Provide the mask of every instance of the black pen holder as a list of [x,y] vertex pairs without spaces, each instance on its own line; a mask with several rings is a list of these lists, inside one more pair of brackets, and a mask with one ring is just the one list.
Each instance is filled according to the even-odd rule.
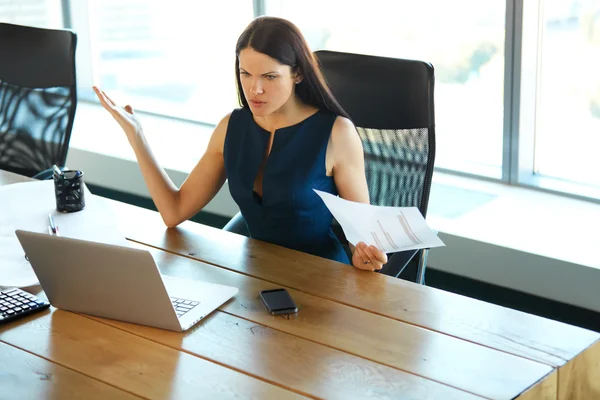
[[60,212],[73,212],[82,210],[85,206],[83,178],[83,172],[78,170],[67,170],[60,174],[53,174],[56,202],[56,209]]

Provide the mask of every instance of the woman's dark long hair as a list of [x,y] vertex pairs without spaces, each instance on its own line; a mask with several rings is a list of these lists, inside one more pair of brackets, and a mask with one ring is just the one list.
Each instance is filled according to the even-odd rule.
[[235,65],[236,79],[239,101],[244,108],[248,108],[248,103],[243,91],[240,79],[239,58],[240,52],[247,48],[251,48],[291,67],[293,72],[299,73],[302,77],[302,81],[296,85],[296,95],[305,103],[331,112],[344,117],[349,118],[347,114],[334,97],[326,83],[317,61],[299,29],[291,22],[280,18],[263,16],[255,19],[251,22],[238,39],[236,46],[236,60]]

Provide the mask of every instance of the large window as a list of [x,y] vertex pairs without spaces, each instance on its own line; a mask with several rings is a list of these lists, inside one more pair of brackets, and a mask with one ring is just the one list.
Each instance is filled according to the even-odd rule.
[[78,81],[80,99],[95,101],[89,89],[94,82],[111,93],[120,103],[130,103],[140,110],[214,125],[225,114],[237,105],[234,71],[234,46],[239,35],[255,15],[274,15],[289,19],[301,28],[313,50],[325,49],[430,61],[436,70],[436,168],[468,175],[497,179],[510,184],[533,186],[600,200],[600,158],[596,154],[600,146],[600,63],[600,0],[420,0],[230,0],[206,1],[180,0],[0,0],[0,21],[44,27],[70,27],[78,33]]
[[535,142],[535,168],[537,174],[593,186],[600,187],[600,158],[598,154],[600,147],[600,1],[556,0],[546,0],[540,12],[541,16],[539,43],[540,48],[538,66],[538,106]]
[[57,28],[62,27],[63,23],[61,4],[61,0],[0,0],[0,21],[9,23],[25,25],[44,28]]
[[129,102],[139,109],[214,124],[238,104],[234,78],[235,44],[238,36],[252,19],[254,15],[251,1],[225,0],[206,2],[180,0],[164,1],[130,0],[88,0],[91,52],[96,83],[122,101]]
[[[437,0],[371,0],[367,2],[340,0],[305,0],[301,8],[294,0],[268,0],[266,13],[291,19],[303,31],[312,50],[325,49],[421,60],[431,62],[435,68],[436,138],[437,143],[436,166],[449,169],[498,178],[502,176],[503,105],[505,0],[459,0],[455,1]],[[330,18],[337,14],[339,18]]]

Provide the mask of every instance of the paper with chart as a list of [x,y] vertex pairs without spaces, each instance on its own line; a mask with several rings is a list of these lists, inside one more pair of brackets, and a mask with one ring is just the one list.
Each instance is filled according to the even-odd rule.
[[387,253],[391,253],[408,250],[445,246],[433,230],[429,228],[417,207],[392,207],[376,206],[348,201],[328,193],[313,189],[320,197],[341,226],[349,242],[355,245],[362,241],[369,245],[374,245],[381,250]]
[[48,233],[48,214],[52,214],[55,222],[59,228],[61,236],[70,237],[93,241],[127,246],[128,243],[118,226],[119,224],[109,202],[97,196],[92,195],[87,188],[85,193],[86,207],[82,211],[70,213],[61,213],[56,211],[56,204],[54,194],[54,185],[52,180],[9,184],[0,188],[0,287],[24,287],[36,285],[38,281],[15,234],[16,229],[25,230],[42,233]]

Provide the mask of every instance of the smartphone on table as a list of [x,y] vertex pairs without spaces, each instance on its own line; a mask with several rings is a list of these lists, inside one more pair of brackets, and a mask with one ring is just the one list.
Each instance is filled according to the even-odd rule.
[[261,300],[271,315],[278,315],[296,313],[298,309],[294,301],[289,294],[286,289],[280,288],[278,289],[264,290],[259,293]]

